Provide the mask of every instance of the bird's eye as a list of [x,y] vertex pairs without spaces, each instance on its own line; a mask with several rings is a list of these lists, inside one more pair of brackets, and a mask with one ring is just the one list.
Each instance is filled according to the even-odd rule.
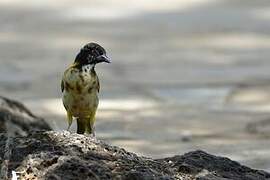
[[105,50],[101,48],[97,48],[97,50],[100,56],[101,55],[106,54]]

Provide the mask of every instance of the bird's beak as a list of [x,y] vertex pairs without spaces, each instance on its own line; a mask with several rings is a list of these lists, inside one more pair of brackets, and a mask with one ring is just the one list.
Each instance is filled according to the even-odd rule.
[[101,55],[96,58],[98,63],[104,62],[109,63],[111,63],[111,59],[107,56],[105,55]]

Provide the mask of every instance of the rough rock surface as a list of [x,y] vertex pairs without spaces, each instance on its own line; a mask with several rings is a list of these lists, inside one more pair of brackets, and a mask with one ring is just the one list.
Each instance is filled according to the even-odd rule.
[[22,135],[26,135],[34,131],[41,130],[51,130],[51,129],[47,123],[41,118],[36,116],[27,109],[22,103],[0,96],[0,131],[1,133],[5,132],[6,133],[8,132],[9,136]]
[[7,138],[7,134],[0,134],[0,141],[1,173],[1,178],[11,177],[12,172],[22,179],[50,179],[54,180],[63,179],[67,180],[70,179],[129,179],[182,179],[187,180],[191,179],[210,180],[218,179],[223,180],[229,179],[240,180],[261,180],[270,178],[270,174],[264,171],[256,170],[243,166],[238,163],[227,158],[219,157],[208,154],[202,151],[195,151],[179,156],[155,160],[150,158],[141,157],[117,147],[111,146],[103,142],[97,140],[89,136],[70,133],[66,131],[64,132],[42,131],[44,132],[35,132],[27,136]]

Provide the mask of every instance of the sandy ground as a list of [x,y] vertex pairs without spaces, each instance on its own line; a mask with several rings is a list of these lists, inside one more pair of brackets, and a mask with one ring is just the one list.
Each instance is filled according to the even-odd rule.
[[268,58],[270,54],[270,0],[250,0],[170,0],[165,2],[160,0],[112,1],[103,0],[90,2],[82,0],[78,1],[63,0],[57,1],[39,1],[1,0],[0,5],[0,91],[2,95],[22,101],[37,114],[46,118],[53,128],[60,131],[66,128],[65,115],[61,102],[60,83],[62,72],[73,60],[80,47],[90,41],[97,41],[106,48],[113,63],[99,65],[97,69],[101,83],[100,106],[97,116],[96,130],[98,138],[140,154],[155,157],[161,157],[184,153],[191,150],[200,149],[220,155],[224,155],[255,168],[270,170],[270,94],[270,62]]

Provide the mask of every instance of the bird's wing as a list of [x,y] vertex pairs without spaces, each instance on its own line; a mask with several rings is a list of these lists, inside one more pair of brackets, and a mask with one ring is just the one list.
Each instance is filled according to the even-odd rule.
[[65,86],[65,84],[63,78],[64,80],[66,73],[67,75],[67,72],[71,70],[75,67],[76,67],[77,64],[71,64],[65,71],[62,78],[61,85],[61,90],[63,93]]

